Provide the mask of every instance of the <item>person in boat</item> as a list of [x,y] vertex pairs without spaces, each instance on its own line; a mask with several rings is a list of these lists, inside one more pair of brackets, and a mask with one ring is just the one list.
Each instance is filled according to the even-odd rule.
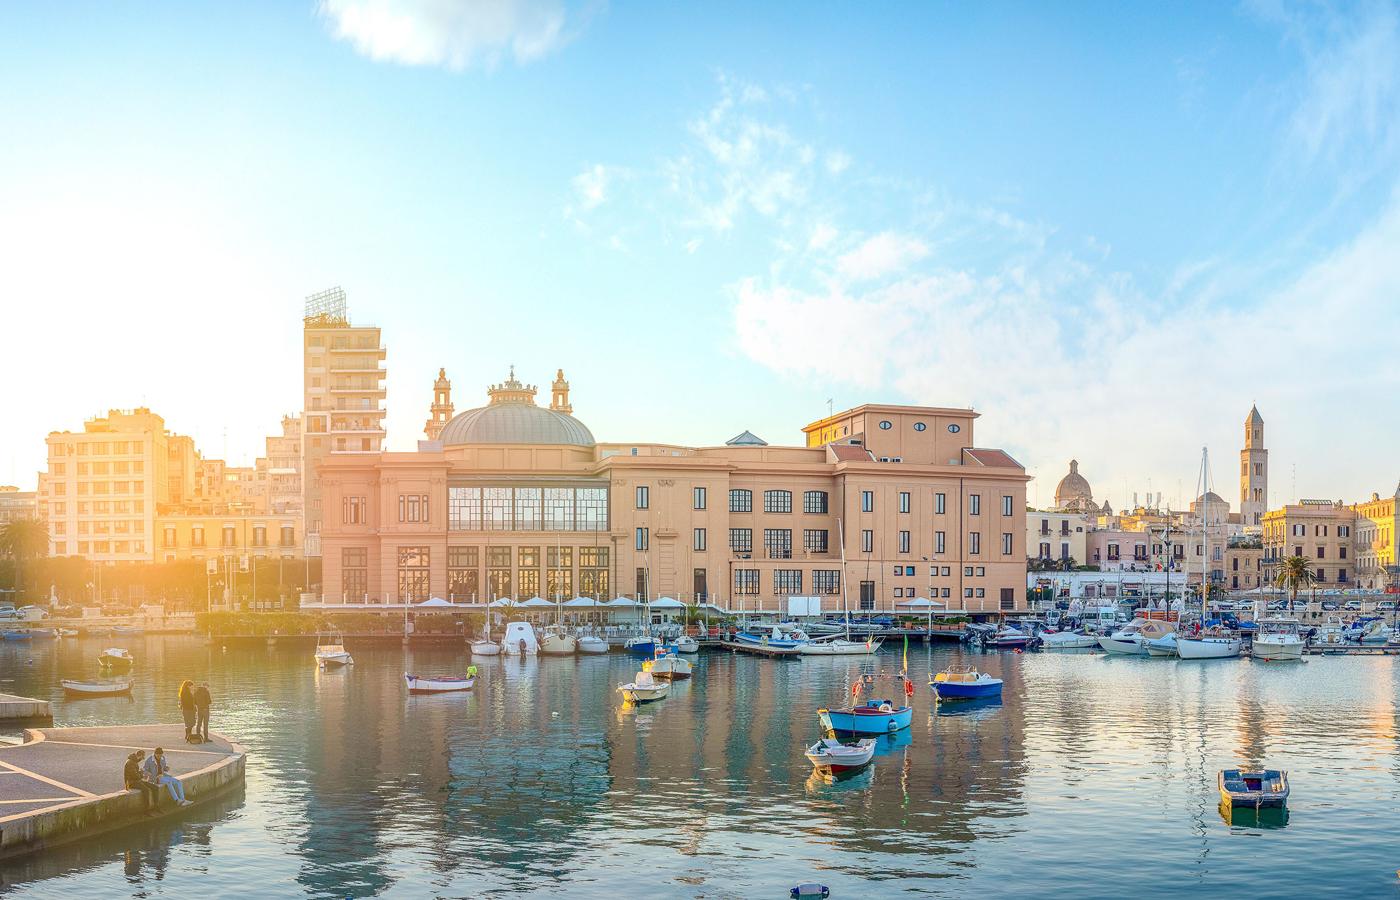
[[186,800],[182,783],[171,775],[167,761],[164,756],[163,748],[156,746],[152,756],[146,759],[142,767],[145,780],[153,785],[166,787],[176,804],[183,807],[191,805],[191,801]]
[[180,684],[177,697],[184,721],[185,733],[185,742],[190,743],[194,742],[193,731],[195,727],[197,714],[193,690],[194,686],[191,680],[186,679]]
[[142,765],[144,750],[138,750],[128,755],[124,768],[123,780],[125,789],[130,790],[136,789],[140,791],[144,799],[144,807],[147,815],[154,815],[158,804],[157,787],[154,783],[146,780]]
[[210,741],[209,732],[209,724],[210,708],[212,704],[212,698],[207,682],[202,682],[193,690],[193,698],[196,709],[196,717],[195,734],[201,743]]
[[474,664],[470,664],[467,669],[467,677],[472,679],[476,678],[478,673],[478,667]]

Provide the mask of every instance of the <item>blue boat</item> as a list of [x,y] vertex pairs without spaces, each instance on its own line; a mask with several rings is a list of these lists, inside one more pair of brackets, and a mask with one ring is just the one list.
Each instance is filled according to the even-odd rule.
[[9,641],[31,641],[34,636],[27,631],[5,631],[0,636]]
[[650,660],[654,658],[656,643],[653,637],[644,635],[628,639],[625,644],[625,649],[634,657],[641,659]]
[[1218,777],[1219,789],[1223,804],[1230,806],[1256,809],[1285,806],[1290,792],[1287,772],[1279,770],[1236,770],[1220,770]]
[[741,631],[735,634],[734,641],[739,644],[759,647],[781,649],[797,649],[810,642],[805,633],[797,629],[786,630],[774,625],[770,631]]
[[929,684],[941,700],[967,699],[980,699],[1001,696],[1003,681],[980,672],[969,666],[959,664],[936,674]]
[[836,710],[824,709],[817,710],[822,727],[840,734],[876,735],[894,732],[911,727],[913,709],[908,706],[897,706],[888,700],[872,699],[868,704]]

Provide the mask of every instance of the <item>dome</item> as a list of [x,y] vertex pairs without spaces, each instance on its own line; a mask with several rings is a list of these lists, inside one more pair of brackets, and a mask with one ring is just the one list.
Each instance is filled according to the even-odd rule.
[[1197,498],[1196,502],[1199,503],[1205,502],[1214,503],[1225,503],[1224,499],[1219,495],[1212,491],[1210,491],[1205,494]]
[[[551,408],[538,407],[534,402],[535,388],[516,382],[512,368],[511,376],[505,383],[488,388],[490,403],[486,406],[465,411],[455,416],[443,427],[439,439],[444,446],[461,445],[495,444],[595,446],[595,439],[588,428],[563,409],[571,409],[567,402],[567,385],[562,380],[556,384],[556,399]],[[564,384],[562,399],[558,394],[558,384]]]
[[1086,479],[1079,474],[1077,460],[1071,460],[1069,473],[1059,482],[1055,490],[1055,502],[1062,507],[1078,502],[1085,503],[1092,501],[1092,490]]

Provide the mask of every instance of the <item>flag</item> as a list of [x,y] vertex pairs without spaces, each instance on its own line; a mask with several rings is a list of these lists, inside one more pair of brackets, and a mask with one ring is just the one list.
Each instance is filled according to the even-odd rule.
[[908,635],[907,632],[904,636],[903,655],[903,670],[907,676],[908,666]]

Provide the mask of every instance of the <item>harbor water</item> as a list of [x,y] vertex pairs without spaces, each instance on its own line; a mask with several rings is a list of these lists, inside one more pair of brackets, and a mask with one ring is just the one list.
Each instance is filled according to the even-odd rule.
[[[460,673],[468,662],[461,647],[349,643],[355,666],[319,672],[307,646],[210,646],[200,637],[144,637],[0,645],[0,691],[54,701],[55,724],[72,726],[179,721],[175,690],[182,677],[209,681],[215,698],[212,726],[249,750],[246,786],[214,804],[0,865],[0,882],[13,897],[477,897],[531,892],[584,897],[784,897],[793,884],[816,880],[841,897],[1010,895],[1091,897],[1216,895],[1395,896],[1400,865],[1400,757],[1397,753],[1397,658],[1315,658],[1293,663],[1191,662],[1072,653],[987,653],[954,646],[909,647],[909,672],[916,686],[913,728],[883,742],[871,768],[835,783],[814,775],[801,750],[818,737],[817,708],[844,702],[867,657],[764,659],[709,651],[696,658],[695,676],[658,703],[625,709],[615,688],[637,669],[627,656],[482,660],[478,685],[470,695],[407,696],[401,673]],[[1215,773],[1222,768],[1263,764],[1289,770],[1293,793],[1286,815],[1231,815],[1220,810]],[[98,650],[114,642],[137,656],[133,699],[64,700],[58,679],[94,675]],[[1006,681],[1000,705],[934,705],[928,673],[966,661]],[[872,659],[883,674],[900,671],[900,647]],[[876,691],[898,697],[898,680],[880,679]]]

